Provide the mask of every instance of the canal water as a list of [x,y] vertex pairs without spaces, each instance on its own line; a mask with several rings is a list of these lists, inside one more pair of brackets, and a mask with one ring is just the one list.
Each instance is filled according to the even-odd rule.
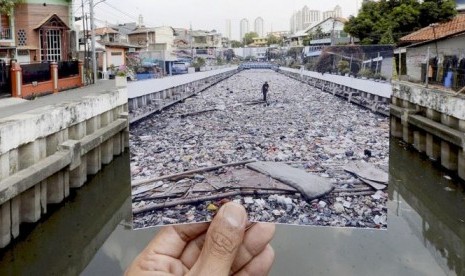
[[[276,259],[271,275],[465,275],[465,194],[461,186],[427,159],[398,140],[391,139],[390,191],[388,231],[358,229],[279,226],[273,243],[276,253]],[[25,229],[22,233],[29,232],[0,253],[0,275],[120,275],[138,253],[156,233],[156,229],[130,231],[129,159],[127,153],[116,159],[82,188],[74,192],[67,202],[54,210],[41,222]]]

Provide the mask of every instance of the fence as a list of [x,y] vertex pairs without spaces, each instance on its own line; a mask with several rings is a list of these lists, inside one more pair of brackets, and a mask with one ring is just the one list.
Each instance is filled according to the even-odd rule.
[[0,61],[0,94],[7,94],[11,93],[11,87],[10,70],[10,66],[5,63]]
[[79,61],[66,61],[58,63],[54,62],[48,63],[24,64],[21,65],[14,61],[11,64],[10,74],[11,94],[14,97],[29,98],[51,93],[56,93],[65,90],[82,86],[83,84],[83,63]]
[[51,71],[50,64],[48,63],[37,63],[35,64],[27,64],[21,65],[22,73],[23,75],[22,80],[22,84],[29,84],[52,80],[51,79]]
[[79,75],[79,68],[78,61],[76,60],[74,61],[62,61],[58,62],[58,76],[60,79],[70,77]]

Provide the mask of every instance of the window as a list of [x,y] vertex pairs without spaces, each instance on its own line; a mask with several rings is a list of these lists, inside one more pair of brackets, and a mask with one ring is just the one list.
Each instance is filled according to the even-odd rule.
[[61,51],[62,53],[61,44],[61,30],[55,29],[51,29],[49,30],[40,30],[41,46],[42,51],[41,52],[41,60],[46,61],[61,61]]
[[28,56],[29,54],[29,50],[19,50],[17,51],[18,55],[19,56]]

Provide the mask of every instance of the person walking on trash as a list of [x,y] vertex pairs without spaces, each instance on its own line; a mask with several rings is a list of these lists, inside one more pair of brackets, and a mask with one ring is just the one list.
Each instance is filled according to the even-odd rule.
[[267,103],[267,93],[269,88],[269,84],[266,82],[265,82],[262,87],[263,99],[264,102]]

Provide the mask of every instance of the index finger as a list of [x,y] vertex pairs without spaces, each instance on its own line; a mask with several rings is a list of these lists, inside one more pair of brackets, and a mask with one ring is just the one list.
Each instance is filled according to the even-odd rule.
[[149,251],[153,253],[158,254],[169,256],[175,258],[179,258],[188,243],[207,231],[209,223],[198,223],[196,224],[182,225],[163,227],[160,231],[144,250]]

